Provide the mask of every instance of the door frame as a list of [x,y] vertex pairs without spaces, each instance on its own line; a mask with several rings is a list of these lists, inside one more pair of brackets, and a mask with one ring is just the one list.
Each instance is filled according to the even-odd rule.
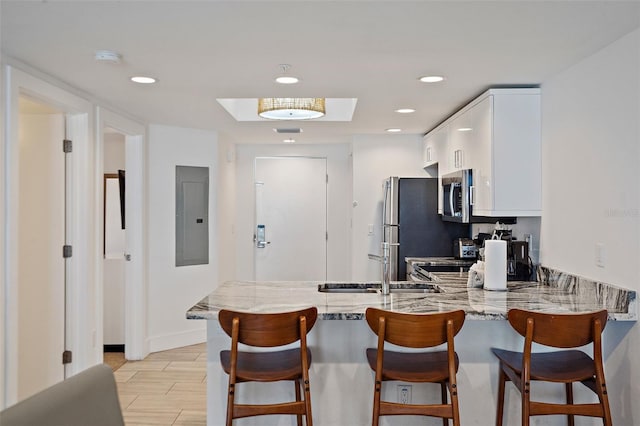
[[24,95],[62,111],[66,122],[66,138],[74,141],[74,147],[70,163],[71,182],[67,187],[69,194],[67,201],[67,234],[74,249],[74,256],[68,260],[66,287],[65,347],[73,352],[73,363],[65,365],[65,378],[77,373],[94,364],[91,354],[93,316],[92,307],[87,303],[89,295],[92,291],[93,248],[91,243],[94,228],[92,183],[94,178],[92,171],[95,156],[90,131],[93,115],[91,103],[63,89],[9,65],[3,65],[4,111],[4,125],[3,143],[1,148],[4,170],[0,207],[5,215],[2,219],[3,244],[0,249],[0,256],[4,265],[1,283],[4,303],[0,305],[0,314],[3,319],[2,342],[4,348],[0,366],[0,378],[3,385],[0,391],[0,406],[5,407],[17,402],[18,379],[17,374],[19,360],[18,347],[18,249],[18,237],[17,232],[19,221],[18,201],[19,185],[19,97]]
[[[103,171],[104,153],[104,133],[106,128],[112,128],[125,136],[125,169],[127,173],[127,194],[143,194],[139,197],[127,197],[126,243],[127,253],[140,261],[125,265],[125,358],[129,360],[142,360],[149,352],[149,344],[146,333],[146,325],[147,307],[146,303],[147,285],[145,269],[146,261],[146,252],[144,219],[146,195],[144,178],[145,174],[145,153],[146,129],[144,125],[124,117],[103,107],[96,107],[97,124],[96,129],[97,154],[96,169],[96,223],[100,225],[96,229],[96,245],[98,253],[102,253],[103,239],[102,229],[104,201]],[[104,328],[104,289],[103,256],[99,255],[96,259],[96,286],[95,303],[97,313],[96,336],[97,346],[100,350],[96,362],[103,362]]]

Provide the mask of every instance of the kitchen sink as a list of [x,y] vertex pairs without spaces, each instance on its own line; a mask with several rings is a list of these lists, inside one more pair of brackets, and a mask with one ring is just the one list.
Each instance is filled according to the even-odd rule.
[[[336,282],[334,283],[326,283],[318,285],[318,291],[322,293],[381,293],[381,283],[362,283]],[[390,293],[440,293],[441,291],[438,285],[428,282],[402,281],[390,283]]]

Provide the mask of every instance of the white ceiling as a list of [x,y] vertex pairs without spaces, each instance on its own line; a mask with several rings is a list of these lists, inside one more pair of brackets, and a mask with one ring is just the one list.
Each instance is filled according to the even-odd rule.
[[[386,128],[401,127],[404,133],[421,134],[438,124],[457,108],[490,86],[543,85],[546,79],[640,26],[640,1],[558,1],[552,2],[530,1],[319,1],[101,1],[0,1],[2,54],[34,67],[91,94],[103,102],[151,123],[218,130],[238,143],[281,143],[283,137],[270,130],[284,123],[260,122],[236,122],[215,99],[220,98],[292,97],[358,98],[352,122],[307,122],[285,123],[284,127],[302,127],[305,131],[297,138],[300,143],[329,143],[349,141],[352,134],[382,134]],[[292,65],[289,73],[303,79],[298,85],[284,86],[273,82],[283,63]],[[95,62],[94,51],[103,49],[118,51],[124,60],[118,65]],[[136,74],[148,74],[160,79],[156,85],[134,85],[127,78]],[[446,82],[430,85],[418,82],[417,77],[432,73],[446,75]],[[402,116],[393,110],[410,106],[418,112]],[[611,74],[603,78],[615,78],[615,64],[611,65]]]

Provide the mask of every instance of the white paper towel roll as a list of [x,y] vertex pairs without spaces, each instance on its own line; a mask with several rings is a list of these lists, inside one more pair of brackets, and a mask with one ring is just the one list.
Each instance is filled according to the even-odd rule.
[[507,242],[503,240],[486,240],[484,253],[485,257],[485,271],[484,288],[488,290],[494,290],[503,291],[507,289]]

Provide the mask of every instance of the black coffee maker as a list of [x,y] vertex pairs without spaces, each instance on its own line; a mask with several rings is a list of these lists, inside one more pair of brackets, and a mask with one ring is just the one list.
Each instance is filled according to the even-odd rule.
[[529,257],[529,246],[527,241],[521,241],[509,239],[507,242],[507,281],[527,281],[531,280],[532,270],[531,263]]

